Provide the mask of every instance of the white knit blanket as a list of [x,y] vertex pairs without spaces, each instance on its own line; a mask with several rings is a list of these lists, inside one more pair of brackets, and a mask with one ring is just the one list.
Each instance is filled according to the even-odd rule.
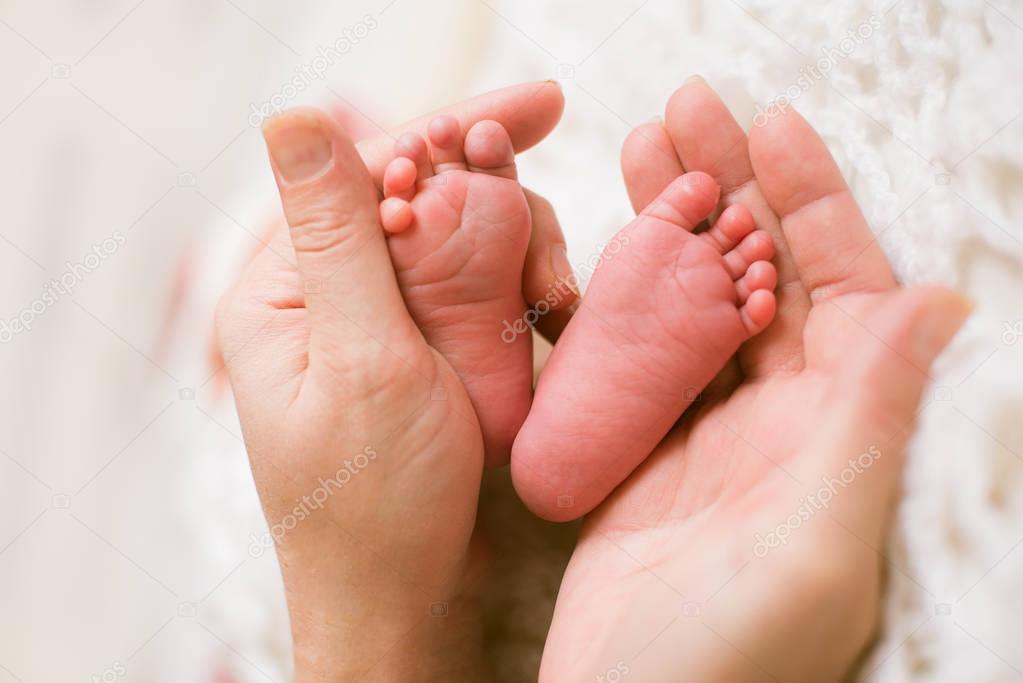
[[[534,78],[557,77],[564,81],[569,104],[562,125],[545,144],[522,158],[524,182],[552,199],[568,234],[571,260],[581,263],[630,218],[618,168],[618,150],[628,129],[660,113],[668,96],[689,74],[700,73],[720,91],[741,121],[750,122],[760,104],[785,93],[826,139],[902,282],[942,282],[959,288],[976,300],[976,315],[938,364],[909,452],[902,501],[887,549],[888,585],[879,640],[862,666],[861,679],[882,683],[913,682],[1014,681],[1023,677],[1023,589],[1023,428],[1020,380],[1023,375],[1023,174],[1023,84],[1023,4],[1008,0],[854,0],[813,4],[765,0],[720,1],[530,2],[465,2],[461,17],[465,45],[451,57],[475,65],[464,78],[467,92]],[[507,560],[491,605],[491,634],[503,681],[525,681],[534,676],[552,600],[571,541],[571,530],[527,521],[500,474],[487,483],[482,515],[501,532],[497,552]],[[218,632],[272,676],[285,676],[287,647],[279,583],[272,560],[263,557],[216,615]],[[237,517],[213,521],[207,513],[194,520],[214,549],[218,537],[261,528],[249,481],[236,461],[218,478],[208,461],[197,466],[195,478],[213,499],[237,490]],[[805,79],[805,69],[826,53],[841,53],[826,77]],[[232,659],[243,680],[263,680],[255,669]],[[851,47],[846,33],[861,35]]]
[[[576,66],[560,68],[569,98],[565,119],[555,137],[525,160],[525,180],[551,195],[569,235],[570,256],[580,263],[628,218],[615,159],[626,130],[659,113],[670,92],[690,73],[701,73],[718,89],[746,127],[762,104],[785,93],[821,133],[834,154],[902,282],[945,282],[971,295],[978,305],[972,320],[940,362],[908,454],[903,498],[886,555],[889,580],[880,639],[862,668],[861,679],[882,682],[1016,681],[1023,677],[1023,587],[1023,432],[1020,382],[1023,377],[1023,95],[1019,66],[1023,61],[1023,4],[964,0],[853,1],[809,4],[767,0],[707,2],[625,2],[601,12],[581,3],[560,4],[504,2],[498,9],[495,49],[479,69],[488,84],[519,73],[523,59],[556,75],[554,61]],[[806,68],[838,50],[835,67],[824,78],[808,77]]]

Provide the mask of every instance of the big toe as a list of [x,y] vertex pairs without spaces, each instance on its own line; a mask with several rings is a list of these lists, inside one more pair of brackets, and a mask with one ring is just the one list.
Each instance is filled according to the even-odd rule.
[[721,187],[708,174],[700,172],[691,172],[683,175],[675,180],[654,200],[644,209],[641,215],[657,218],[673,224],[687,231],[691,231],[705,219],[717,205]]
[[468,132],[465,139],[465,156],[471,171],[483,173],[511,179],[517,179],[514,149],[509,135],[505,128],[497,122],[488,120],[478,122]]

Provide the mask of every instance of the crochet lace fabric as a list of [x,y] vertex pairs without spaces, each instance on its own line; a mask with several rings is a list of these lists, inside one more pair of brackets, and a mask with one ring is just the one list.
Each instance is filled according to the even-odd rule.
[[[1023,87],[1018,76],[1023,57],[1023,5],[1005,0],[853,1],[812,4],[765,0],[709,2],[628,2],[598,11],[583,3],[501,3],[492,30],[492,49],[478,69],[487,86],[522,77],[525,62],[536,76],[562,79],[568,100],[565,118],[551,140],[523,157],[523,181],[550,195],[567,230],[571,260],[580,266],[629,218],[617,164],[618,149],[628,129],[660,113],[668,96],[689,74],[700,73],[720,92],[746,127],[764,104],[785,94],[820,132],[837,160],[902,283],[943,282],[968,293],[978,305],[973,318],[937,366],[908,454],[903,497],[884,557],[889,579],[879,640],[860,669],[862,681],[1017,681],[1023,674],[1023,625],[1013,617],[1023,606],[1023,556],[1023,426],[1017,416],[1023,413],[1023,297]],[[527,596],[536,589],[520,578],[511,577]]]
[[[474,92],[538,77],[563,80],[568,102],[564,120],[549,141],[522,157],[522,180],[554,202],[567,233],[571,259],[585,275],[587,259],[631,217],[618,168],[618,150],[629,129],[660,113],[670,93],[691,73],[701,73],[724,97],[741,122],[751,122],[765,103],[784,95],[812,122],[828,144],[902,282],[942,282],[962,289],[978,304],[974,317],[937,365],[908,453],[903,496],[889,544],[882,550],[889,579],[879,638],[862,664],[859,678],[880,683],[913,682],[1014,681],[1023,676],[1023,627],[1016,615],[1023,611],[1023,432],[1023,393],[1017,385],[1023,372],[1023,168],[1023,83],[1023,4],[1008,0],[853,0],[813,4],[766,0],[595,3],[489,2],[469,8],[461,30],[473,33],[475,79],[466,87]],[[501,474],[488,481],[480,514],[504,530],[497,544],[500,589],[489,602],[488,636],[502,681],[534,680],[560,573],[571,549],[571,533],[526,519]],[[215,612],[238,650],[258,656],[260,669],[280,677],[287,669],[287,636],[279,580],[271,553],[264,553],[233,580],[240,585]],[[207,513],[194,520],[215,551],[215,538],[263,528],[247,474],[237,461],[214,466],[207,461],[195,472],[195,496],[221,501],[225,490],[238,492],[220,529]],[[225,253],[210,249],[205,268],[209,308],[223,280]],[[238,668],[240,680],[261,680],[251,669]],[[811,70],[824,57],[831,66]]]

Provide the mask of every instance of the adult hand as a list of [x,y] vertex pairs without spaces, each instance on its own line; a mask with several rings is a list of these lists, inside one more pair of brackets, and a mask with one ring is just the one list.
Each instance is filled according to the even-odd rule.
[[639,211],[682,171],[707,171],[722,187],[722,206],[742,202],[775,238],[779,276],[777,319],[765,333],[750,342],[642,466],[587,519],[561,586],[541,670],[541,681],[595,680],[690,681],[839,681],[866,646],[875,627],[885,559],[884,546],[902,467],[902,454],[932,362],[967,317],[970,306],[956,294],[937,287],[900,288],[824,143],[798,114],[789,110],[746,136],[716,94],[699,78],[679,89],[667,104],[665,123],[646,124],[629,137],[623,151],[623,168],[633,205]]
[[[560,119],[564,105],[564,97],[559,85],[552,80],[510,86],[475,97],[453,106],[424,115],[400,126],[396,130],[360,140],[356,146],[372,176],[378,192],[382,192],[383,171],[394,156],[395,139],[406,131],[413,131],[425,136],[427,124],[439,115],[452,114],[458,121],[462,130],[467,131],[479,120],[493,120],[503,125],[511,137],[516,154],[532,147],[548,135]],[[551,204],[544,197],[524,188],[532,216],[532,230],[523,270],[523,296],[529,306],[541,301],[549,303],[552,311],[537,321],[537,330],[549,339],[555,339],[571,316],[568,311],[578,298],[572,290],[552,301],[547,298],[552,289],[565,282],[575,283],[567,256],[565,240]],[[370,130],[363,120],[363,130]]]
[[[391,147],[370,141],[357,148],[334,119],[314,110],[296,110],[269,121],[264,129],[287,223],[255,257],[218,310],[218,330],[260,498],[275,539],[285,584],[294,644],[296,680],[474,680],[483,678],[475,589],[480,571],[479,553],[472,541],[483,459],[482,436],[466,392],[447,362],[427,345],[402,302],[378,217],[378,187]],[[518,150],[534,144],[554,126],[561,112],[562,96],[556,85],[536,84],[508,89],[447,109],[467,128],[483,117],[503,123]]]
[[[503,125],[511,137],[516,154],[534,146],[548,135],[560,119],[564,106],[564,97],[559,85],[551,80],[516,85],[493,91],[419,117],[390,131],[384,131],[350,107],[336,107],[332,113],[356,144],[359,153],[367,167],[381,196],[384,169],[393,158],[395,141],[403,133],[410,131],[425,135],[428,122],[443,114],[453,115],[459,122],[462,130],[467,130],[480,120],[493,120]],[[570,317],[567,311],[576,301],[576,295],[570,291],[552,302],[546,298],[553,288],[566,281],[574,283],[571,266],[567,258],[565,240],[551,203],[530,190],[524,189],[532,216],[532,231],[523,271],[523,295],[529,306],[544,300],[551,304],[551,313],[537,320],[537,330],[552,340],[556,338]],[[283,226],[275,226],[274,231],[284,232]]]

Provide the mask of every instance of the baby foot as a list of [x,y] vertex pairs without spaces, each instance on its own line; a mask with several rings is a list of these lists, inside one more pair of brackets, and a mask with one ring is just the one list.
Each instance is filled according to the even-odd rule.
[[768,233],[756,229],[750,212],[737,204],[726,209],[709,230],[697,235],[691,231],[712,212],[718,201],[719,187],[706,173],[689,173],[677,179],[632,222],[610,242],[580,306],[556,346],[541,376],[531,411],[512,449],[512,476],[519,495],[534,513],[551,520],[562,521],[582,516],[602,501],[654,448],[744,341],[763,330],[774,317],[776,272],[770,261],[774,245]]
[[381,221],[387,234],[390,253],[406,306],[429,344],[449,361],[466,387],[478,417],[485,441],[488,466],[506,464],[513,441],[528,412],[532,388],[532,340],[528,333],[509,338],[501,332],[524,315],[526,307],[521,291],[522,271],[530,233],[530,213],[523,191],[518,183],[512,143],[504,127],[490,120],[475,124],[463,138],[457,119],[442,115],[428,125],[429,146],[419,134],[407,133],[397,140],[396,157],[385,170]]

